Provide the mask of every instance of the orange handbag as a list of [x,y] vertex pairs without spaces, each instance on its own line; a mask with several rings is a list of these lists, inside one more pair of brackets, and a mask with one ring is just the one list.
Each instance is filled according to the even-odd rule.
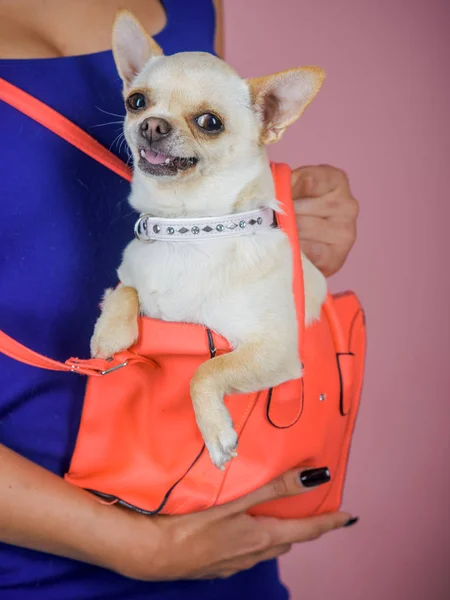
[[[366,337],[364,313],[355,295],[351,292],[328,297],[323,308],[321,320],[310,327],[304,328],[304,301],[301,259],[291,193],[290,170],[286,165],[274,164],[272,168],[277,196],[284,212],[277,214],[278,225],[289,236],[294,258],[293,288],[297,307],[298,329],[304,372],[303,379],[287,382],[272,389],[246,395],[235,395],[225,398],[239,437],[239,455],[221,472],[212,463],[197,427],[189,392],[191,376],[201,363],[231,349],[224,338],[200,325],[167,322],[141,317],[139,343],[108,361],[98,359],[82,360],[71,358],[63,364],[40,355],[0,332],[0,350],[14,359],[45,369],[62,370],[89,377],[76,446],[66,480],[72,484],[93,492],[104,501],[121,504],[149,515],[158,513],[179,514],[197,511],[232,500],[253,490],[291,468],[329,466],[332,481],[303,495],[274,501],[253,508],[251,513],[283,517],[300,517],[337,510],[340,506],[351,439],[359,406],[364,366]],[[0,81],[0,98],[16,107],[128,180],[132,174],[123,163],[71,122],[34,98],[4,81]]]

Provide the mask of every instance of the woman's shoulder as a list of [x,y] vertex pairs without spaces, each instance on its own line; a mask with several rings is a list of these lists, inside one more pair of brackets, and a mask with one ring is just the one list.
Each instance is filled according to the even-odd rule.
[[163,4],[165,8],[167,20],[165,27],[155,38],[166,54],[171,54],[184,51],[201,51],[215,53],[216,9],[218,2],[213,0],[192,0],[188,2],[181,2],[177,0],[164,0]]

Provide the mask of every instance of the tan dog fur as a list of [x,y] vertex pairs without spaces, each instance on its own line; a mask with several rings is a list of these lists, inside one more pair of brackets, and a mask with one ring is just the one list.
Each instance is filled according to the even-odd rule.
[[[124,131],[135,162],[130,203],[137,211],[161,217],[210,217],[267,207],[278,210],[265,144],[277,141],[314,98],[324,79],[323,70],[313,67],[306,67],[248,81],[241,79],[231,67],[218,58],[202,53],[183,53],[166,57],[131,14],[125,11],[117,17],[113,34],[113,48],[118,70],[123,80],[125,99],[138,92],[144,95],[144,110],[127,112]],[[302,376],[298,345],[295,308],[292,290],[292,270],[291,249],[286,236],[277,228],[239,237],[198,241],[141,243],[135,239],[126,249],[118,274],[122,285],[107,295],[91,341],[93,356],[107,357],[132,345],[138,339],[137,320],[140,311],[145,315],[166,320],[199,323],[216,331],[228,339],[234,351],[205,362],[196,372],[191,383],[191,394],[198,425],[214,464],[220,468],[236,454],[237,436],[223,399],[226,394],[256,391]],[[171,124],[170,134],[156,145],[150,140],[151,150],[167,156],[169,161],[194,157],[197,163],[183,170],[147,166],[140,127],[148,117],[163,119]],[[304,269],[306,324],[319,318],[326,293],[326,280],[306,258],[302,256]],[[224,123],[222,131],[212,133],[201,128],[195,119],[208,112]]]

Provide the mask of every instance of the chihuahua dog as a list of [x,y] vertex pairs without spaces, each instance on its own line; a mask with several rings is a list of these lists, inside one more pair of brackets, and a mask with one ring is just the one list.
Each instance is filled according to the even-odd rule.
[[[201,324],[223,335],[234,350],[206,361],[198,368],[191,382],[191,396],[198,426],[213,462],[220,469],[236,455],[237,435],[223,398],[228,394],[256,392],[302,376],[293,291],[291,249],[287,236],[274,226],[274,214],[279,211],[265,145],[279,140],[288,126],[295,121],[316,95],[324,79],[324,71],[315,67],[296,68],[262,78],[243,80],[227,63],[208,53],[190,52],[166,56],[130,12],[120,11],[113,27],[113,52],[123,86],[126,109],[124,132],[135,163],[129,202],[141,215],[136,228],[137,238],[127,246],[118,272],[120,284],[114,291],[107,289],[91,343],[92,356],[106,358],[131,346],[138,338],[138,314],[163,320]],[[326,283],[322,274],[303,256],[306,326],[319,318],[326,294]]]

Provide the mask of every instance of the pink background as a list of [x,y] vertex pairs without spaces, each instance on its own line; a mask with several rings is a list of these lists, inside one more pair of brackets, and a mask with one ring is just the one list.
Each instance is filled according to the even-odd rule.
[[258,0],[225,0],[226,58],[244,76],[256,76],[304,64],[316,64],[325,68],[329,75],[316,100],[278,146],[273,147],[272,157],[293,165],[327,163],[346,169],[361,206],[358,241],[344,269],[329,282],[333,290],[355,288],[367,311],[369,343],[364,393],[351,458],[343,507],[362,517],[358,525],[296,548],[282,562],[282,572],[295,600],[441,600],[450,598],[450,487],[449,482],[450,440],[450,342],[449,230],[450,136],[449,119],[450,5],[448,0],[280,0],[271,3]]

